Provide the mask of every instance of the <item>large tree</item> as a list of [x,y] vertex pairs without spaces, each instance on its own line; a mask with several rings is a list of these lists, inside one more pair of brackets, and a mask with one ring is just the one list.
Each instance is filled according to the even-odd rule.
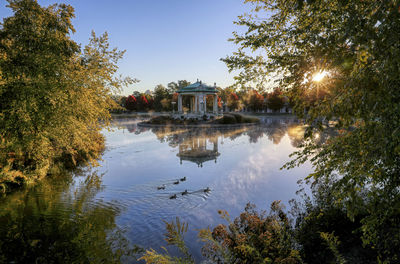
[[[335,179],[331,192],[335,202],[347,208],[350,217],[365,215],[362,220],[363,240],[378,249],[382,261],[399,262],[400,234],[400,197],[399,193],[400,179],[400,6],[399,0],[354,0],[350,1],[332,0],[246,0],[253,3],[255,8],[249,15],[240,16],[237,24],[245,27],[244,33],[235,33],[232,41],[239,45],[239,51],[224,59],[230,70],[242,70],[237,78],[241,84],[262,80],[261,76],[274,76],[294,102],[294,108],[297,114],[305,119],[309,126],[305,143],[289,167],[300,164],[310,158],[315,171],[308,177],[316,182],[322,182],[328,179]],[[318,143],[313,140],[320,131],[326,129],[327,120],[341,133],[322,144]],[[316,99],[308,100],[312,92]]]
[[[171,107],[168,106],[170,105],[166,103],[166,99],[167,101],[171,96],[172,98],[172,94],[170,95],[167,89],[163,85],[159,84],[154,89],[154,107],[156,111],[169,110]],[[164,106],[163,104],[164,102]]]
[[118,61],[124,52],[109,48],[107,33],[99,37],[93,33],[88,45],[81,50],[80,46],[73,41],[70,36],[74,31],[71,21],[75,13],[71,6],[62,4],[42,7],[34,0],[8,0],[8,5],[15,15],[4,19],[0,29],[0,185],[0,189],[4,191],[6,186],[34,180],[47,174],[58,163],[74,165],[80,161],[94,161],[103,147],[103,138],[100,133],[101,128],[108,123],[110,109],[114,107],[115,103],[110,96],[113,91],[117,91],[124,83],[131,83],[130,79],[122,79],[115,76]]
[[178,80],[178,82],[172,82],[168,83],[168,91],[170,94],[174,94],[176,92],[180,89],[190,85],[191,83],[189,81],[183,80]]

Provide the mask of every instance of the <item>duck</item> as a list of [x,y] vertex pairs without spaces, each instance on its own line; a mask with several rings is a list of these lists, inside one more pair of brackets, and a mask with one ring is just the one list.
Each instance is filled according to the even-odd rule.
[[208,186],[205,190],[204,188],[204,192],[210,192],[211,191],[209,187]]
[[170,195],[169,199],[176,199],[177,197],[177,195],[175,194],[171,196]]
[[165,189],[165,185],[161,185],[163,186],[159,186],[158,185],[157,190],[164,190]]
[[177,181],[172,184],[179,184],[180,181],[178,179]]
[[188,191],[186,189],[183,193],[182,191],[182,195],[187,195],[188,193]]
[[181,177],[180,181],[186,181],[186,176],[182,178]]

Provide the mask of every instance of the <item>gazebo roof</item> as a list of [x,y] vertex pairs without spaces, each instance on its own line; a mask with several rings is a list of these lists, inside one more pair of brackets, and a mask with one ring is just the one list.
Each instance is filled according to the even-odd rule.
[[181,93],[185,93],[202,92],[213,93],[217,93],[217,91],[216,86],[209,86],[205,84],[200,81],[198,81],[190,85],[180,89],[176,92]]

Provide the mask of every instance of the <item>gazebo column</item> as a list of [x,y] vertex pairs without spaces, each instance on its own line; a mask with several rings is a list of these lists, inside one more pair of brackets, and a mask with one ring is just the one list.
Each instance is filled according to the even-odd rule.
[[214,153],[218,152],[218,138],[216,138],[218,137],[214,138],[213,143],[213,149]]
[[214,97],[213,108],[213,113],[216,114],[218,113],[218,97],[215,93]]
[[194,103],[195,101],[194,106],[194,112],[197,113],[198,111],[198,95],[195,95],[194,98]]
[[178,96],[178,112],[181,113],[182,113],[182,96],[180,93]]
[[207,101],[207,96],[206,95],[202,95],[204,96],[204,112],[206,115],[207,111],[207,102],[206,99]]
[[200,114],[204,114],[204,107],[203,94],[199,94],[198,96],[199,104],[199,112]]

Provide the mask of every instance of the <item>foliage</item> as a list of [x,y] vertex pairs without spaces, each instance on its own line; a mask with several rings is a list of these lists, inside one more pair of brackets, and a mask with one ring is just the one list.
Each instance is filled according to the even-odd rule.
[[263,109],[264,99],[264,97],[255,90],[250,90],[247,96],[246,103],[247,107],[253,111],[255,111]]
[[[332,189],[333,202],[346,208],[346,212],[351,219],[361,216],[364,243],[375,247],[378,251],[380,262],[399,262],[400,235],[399,214],[400,196],[399,192],[400,156],[400,81],[399,77],[400,53],[400,22],[399,1],[383,0],[325,1],[247,0],[256,5],[251,14],[240,16],[236,23],[246,28],[243,34],[235,33],[232,41],[239,45],[239,51],[224,59],[230,70],[242,69],[236,80],[242,84],[263,81],[262,77],[274,74],[280,86],[294,102],[294,108],[297,114],[305,119],[309,126],[306,135],[308,140],[303,144],[303,148],[294,155],[295,159],[285,167],[290,168],[300,164],[310,158],[315,172],[308,177],[322,182],[326,179],[335,179]],[[329,120],[341,134],[321,145],[313,140],[313,134],[325,128]],[[316,73],[327,73],[325,78],[319,81],[313,79]],[[305,100],[313,90],[316,100]],[[337,172],[341,177],[333,178]],[[319,91],[323,91],[324,95],[320,96]]]
[[227,105],[229,109],[234,110],[238,109],[240,104],[239,98],[236,93],[232,92],[228,95],[227,100]]
[[166,254],[158,254],[155,250],[151,249],[146,251],[145,254],[138,260],[143,260],[150,264],[157,264],[161,263],[170,264],[176,264],[180,263],[185,264],[195,263],[187,248],[184,241],[184,235],[187,231],[188,225],[187,223],[181,223],[177,216],[175,223],[173,220],[171,223],[165,222],[166,226],[167,233],[165,235],[165,239],[168,245],[172,245],[177,247],[183,255],[183,257],[171,257],[166,249],[167,248],[163,248],[166,252]]
[[243,213],[232,222],[230,220],[227,211],[219,211],[222,218],[228,221],[229,225],[218,225],[212,232],[209,230],[202,230],[199,235],[206,243],[203,248],[203,252],[206,257],[218,263],[301,263],[301,259],[299,254],[295,247],[295,243],[292,234],[292,229],[288,218],[284,212],[282,206],[278,200],[271,204],[271,211],[267,216],[265,212],[257,212],[254,205],[248,204]]
[[167,88],[168,86],[168,91],[170,94],[174,94],[175,93],[180,89],[190,85],[191,83],[189,81],[185,80],[178,80],[178,82],[172,82],[168,83]]
[[236,113],[232,113],[230,114],[225,114],[220,118],[215,120],[215,123],[224,124],[233,124],[252,123],[258,123],[261,121],[257,118],[255,117],[244,116],[240,114]]
[[235,117],[235,116],[228,114],[224,114],[222,118],[218,119],[218,122],[221,124],[236,124],[237,122],[236,118]]
[[74,17],[73,7],[64,4],[41,7],[35,0],[8,0],[8,6],[13,10],[14,15],[4,19],[0,31],[0,153],[0,182],[3,191],[7,187],[33,181],[46,175],[51,167],[58,163],[76,164],[81,161],[94,161],[103,148],[103,138],[99,132],[108,122],[110,117],[109,110],[117,106],[110,96],[112,92],[117,91],[123,85],[134,81],[115,77],[118,60],[122,58],[124,52],[109,48],[107,33],[98,37],[93,32],[89,44],[82,49],[69,37],[74,30],[70,20]]
[[[274,110],[278,110],[283,107],[286,99],[280,91],[280,89],[264,96],[258,93],[258,91],[251,89],[244,90],[237,94],[232,87],[223,88],[217,87],[218,105],[219,109],[223,107],[223,103],[227,105],[229,110],[233,111],[245,108],[252,111],[265,110],[267,106]],[[170,93],[175,91],[185,84],[189,85],[190,83],[184,80],[179,82],[179,86],[176,82],[169,83],[167,88],[160,84],[155,87],[152,94],[148,94],[137,91],[134,91],[131,96],[138,100],[134,103],[125,100],[123,104],[120,103],[122,99],[114,101],[125,107],[126,110],[131,111],[172,111],[172,102],[177,102],[177,93]],[[212,109],[214,99],[212,95],[207,95],[207,108]],[[188,109],[190,97],[183,97],[183,107]],[[314,93],[310,93],[306,100],[315,101],[316,97]],[[148,102],[147,104],[143,98],[145,98]]]
[[[154,97],[153,95],[154,101],[154,109],[157,111],[161,111],[166,109],[171,110],[171,104],[167,102],[171,97],[167,89],[162,85],[157,85],[154,90]],[[163,101],[164,99],[164,103]]]
[[333,181],[320,183],[312,185],[313,198],[311,198],[301,189],[298,193],[303,197],[301,201],[292,200],[292,215],[296,218],[295,231],[295,237],[297,242],[300,246],[300,253],[304,262],[311,264],[316,263],[342,263],[345,261],[348,263],[377,263],[377,251],[369,246],[362,243],[361,236],[362,236],[361,223],[362,216],[359,216],[352,221],[347,215],[346,209],[335,204],[331,195]]
[[137,101],[136,97],[132,96],[134,95],[129,95],[126,99],[125,103],[125,107],[126,109],[131,111],[137,109]]
[[[229,222],[229,226],[219,225],[211,231],[209,228],[200,230],[198,236],[205,243],[202,250],[205,257],[214,263],[283,263],[287,264],[294,263],[302,263],[298,250],[295,249],[295,242],[293,238],[293,232],[288,218],[283,211],[283,207],[278,200],[271,204],[271,212],[267,216],[265,212],[258,213],[255,209],[255,205],[247,204],[244,212],[232,222],[229,217],[227,211],[218,211],[222,218]],[[187,230],[188,225],[180,222],[178,217],[175,223],[166,223],[167,234],[165,234],[167,243],[178,247],[185,257],[179,258],[170,256],[164,247],[166,254],[160,254],[152,249],[147,251],[139,260],[144,260],[148,263],[194,263],[194,262],[185,244],[183,235]]]
[[277,111],[281,109],[284,105],[285,101],[284,100],[283,95],[280,89],[279,88],[275,88],[273,92],[267,94],[267,107],[273,110],[273,111]]

